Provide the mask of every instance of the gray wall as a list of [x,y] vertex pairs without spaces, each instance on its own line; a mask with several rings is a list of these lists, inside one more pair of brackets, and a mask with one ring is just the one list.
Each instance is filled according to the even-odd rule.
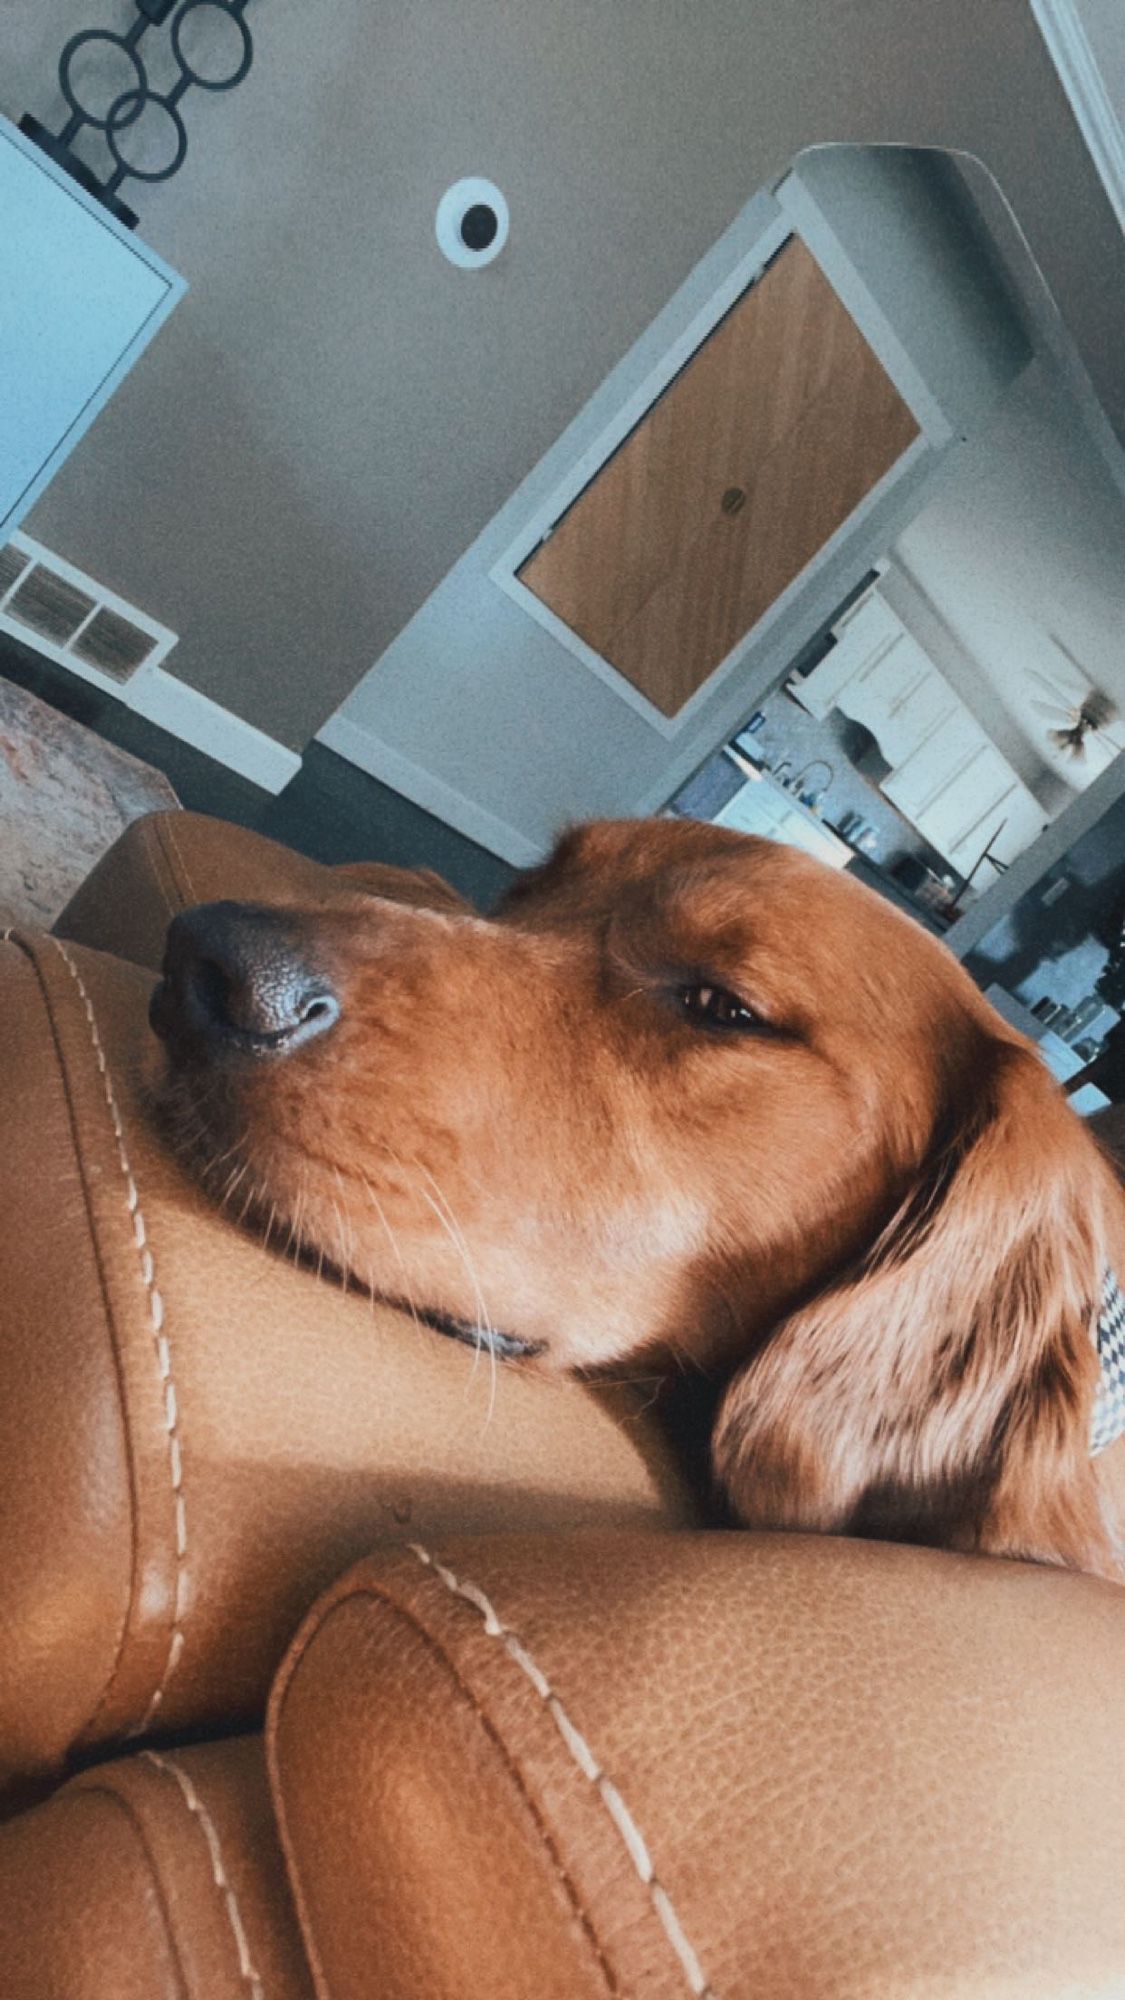
[[1030,345],[1019,312],[1006,287],[1001,266],[954,162],[941,155],[903,148],[822,146],[803,153],[793,171],[888,322],[896,330],[935,399],[958,431],[968,434],[988,419],[994,403],[1030,358]]
[[[1075,762],[1050,746],[1050,724],[1032,704],[1051,697],[1033,673],[1062,688],[1100,687],[1125,716],[1125,501],[1046,372],[1039,364],[1025,372],[986,438],[964,448],[932,501],[898,540],[885,593],[924,644],[931,640],[918,621],[909,586],[913,583],[944,628],[947,645],[934,633],[934,656],[984,726],[1053,815],[1086,785],[1101,765]],[[1118,721],[1113,736],[1125,742],[1125,725]],[[896,583],[905,571],[906,591]]]
[[[1095,381],[1117,420],[1125,420],[1122,345],[1125,249],[1024,0],[805,0],[801,6],[770,0],[424,0],[276,0],[249,8],[258,46],[252,75],[234,95],[186,100],[191,147],[185,171],[166,187],[135,191],[144,236],[190,279],[191,294],[27,522],[28,530],[182,634],[170,664],[182,677],[289,745],[299,748],[367,670],[750,196],[810,142],[856,138],[961,146],[983,154],[1018,207],[1034,249],[1081,337]],[[129,15],[119,0],[8,1],[3,11],[0,110],[59,118],[54,61],[70,29]],[[442,263],[432,240],[432,214],[442,188],[466,170],[492,174],[512,200],[512,243],[488,273],[466,278]]]

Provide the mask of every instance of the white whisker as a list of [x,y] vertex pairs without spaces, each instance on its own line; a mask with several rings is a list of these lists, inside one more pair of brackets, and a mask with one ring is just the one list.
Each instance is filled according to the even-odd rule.
[[[433,1175],[423,1162],[416,1159],[411,1163],[420,1168],[439,1199],[435,1202],[422,1187],[418,1191],[442,1225],[462,1260],[474,1292],[477,1314],[474,1372],[482,1344],[487,1347],[489,1362],[489,1397],[486,1424],[491,1422],[495,1408],[498,1366],[494,1341],[495,1329],[466,1240],[446,1196]],[[485,1337],[483,1344],[480,1336],[482,1329]]]
[[382,1204],[366,1176],[359,1176],[359,1183],[376,1213],[378,1221],[387,1237],[398,1265],[404,1288],[406,1302],[417,1329],[421,1332],[421,1325],[413,1292],[407,1277],[406,1266],[398,1239],[390,1223]]
[[[346,1294],[348,1290],[350,1273],[354,1262],[354,1235],[350,1238],[351,1248],[347,1233],[344,1211],[340,1202],[333,1200],[332,1206],[337,1226],[337,1235],[340,1248],[339,1264],[342,1291]],[[334,1169],[337,1181],[343,1195],[343,1183],[338,1169]]]

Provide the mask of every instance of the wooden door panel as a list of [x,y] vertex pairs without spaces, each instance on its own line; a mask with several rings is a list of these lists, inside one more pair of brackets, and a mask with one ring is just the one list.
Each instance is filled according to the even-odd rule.
[[802,244],[791,242],[755,286],[738,301],[556,527],[520,570],[523,580],[598,651],[603,651],[677,559],[706,503],[739,482],[744,466],[773,444],[784,427],[787,412],[823,389],[833,360],[859,337],[852,321],[826,320],[820,340],[808,337],[827,283]]
[[864,430],[862,399],[852,399],[857,385],[854,371],[842,381],[835,377],[745,483],[748,503],[733,519],[713,507],[678,563],[614,639],[605,657],[666,714],[674,715],[807,564],[904,449],[914,431],[886,457],[885,437]]
[[677,711],[919,434],[915,420],[804,245],[793,237],[757,283],[747,291],[523,567],[520,578],[552,611],[669,716]]

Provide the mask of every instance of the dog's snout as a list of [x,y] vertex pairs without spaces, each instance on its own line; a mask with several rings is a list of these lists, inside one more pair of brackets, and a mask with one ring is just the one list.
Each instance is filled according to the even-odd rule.
[[218,901],[189,910],[174,919],[167,935],[162,979],[154,991],[149,1014],[154,1031],[175,1051],[238,1052],[256,1056],[288,1053],[335,1026],[341,1007],[332,983],[301,941],[291,916],[260,906]]

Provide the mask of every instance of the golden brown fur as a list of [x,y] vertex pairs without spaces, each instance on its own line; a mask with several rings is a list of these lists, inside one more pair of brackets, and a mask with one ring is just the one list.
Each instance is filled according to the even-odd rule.
[[[1034,1052],[992,1011],[948,951],[871,892],[791,850],[690,822],[598,823],[568,834],[546,866],[522,879],[495,918],[358,897],[347,908],[292,913],[293,928],[341,996],[339,1025],[287,1061],[216,1070],[176,1063],[164,1095],[180,1136],[219,1194],[236,1180],[260,1216],[272,1213],[369,1287],[488,1342],[495,1330],[557,1370],[690,1363],[725,1385],[714,1434],[714,1468],[740,1520],[752,1525],[859,1533],[1050,1560],[1116,1575],[1107,1487],[1122,1448],[1092,1463],[1087,1438],[1098,1372],[1091,1331],[1107,1261],[1125,1275],[1125,1210],[1116,1176]],[[755,1011],[752,1022],[716,1023],[699,1012],[720,989]]]

